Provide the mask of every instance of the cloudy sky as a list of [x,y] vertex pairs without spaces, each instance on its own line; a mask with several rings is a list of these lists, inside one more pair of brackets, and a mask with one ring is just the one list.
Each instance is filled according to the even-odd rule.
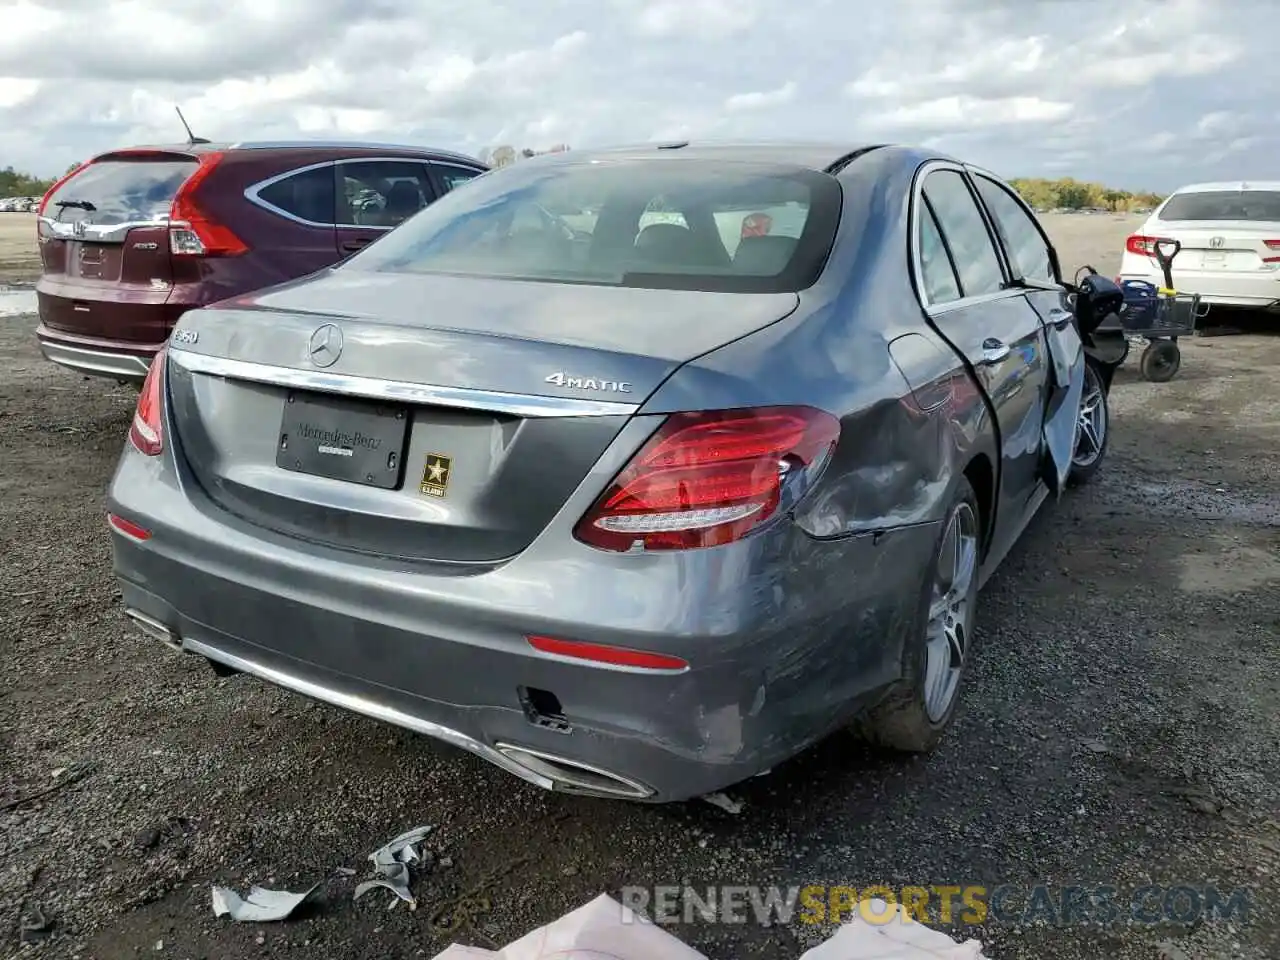
[[1132,189],[1168,189],[1190,180],[1280,177],[1280,61],[1275,42],[1280,0],[891,0],[466,0],[0,0],[0,163],[47,175],[112,146],[183,139],[173,107],[178,102],[198,134],[215,140],[331,137],[424,143],[475,153],[496,142],[543,149],[561,141],[575,147],[676,137],[778,137],[923,142],[1012,175],[1074,176]]

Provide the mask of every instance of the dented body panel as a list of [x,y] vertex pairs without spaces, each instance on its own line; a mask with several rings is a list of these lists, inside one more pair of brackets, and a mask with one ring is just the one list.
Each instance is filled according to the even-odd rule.
[[[126,446],[109,493],[109,510],[146,526],[150,539],[112,538],[125,605],[169,630],[183,649],[364,714],[437,736],[542,786],[615,796],[619,791],[567,786],[542,768],[512,763],[508,748],[602,770],[638,787],[632,799],[678,800],[722,788],[785,761],[874,702],[902,676],[905,643],[919,630],[932,558],[957,482],[967,476],[982,502],[988,575],[1048,493],[1046,423],[1070,408],[1072,384],[1055,396],[1048,378],[1060,352],[1069,381],[1079,373],[1068,333],[1050,337],[1029,293],[1019,289],[938,311],[921,302],[912,233],[918,210],[917,174],[933,156],[904,148],[871,149],[843,168],[841,229],[820,280],[798,294],[739,295],[330,273],[183,317],[196,336],[174,346],[163,457],[147,458]],[[725,546],[663,553],[609,554],[573,539],[573,526],[669,413],[784,404],[811,405],[840,417],[841,441],[815,485],[759,532]],[[344,329],[343,361],[307,376],[373,391],[412,386],[428,414],[407,448],[428,458],[448,436],[456,478],[441,501],[312,483],[274,470],[275,423],[253,432],[283,391],[277,372],[303,370],[308,335],[329,320]],[[690,668],[663,676],[540,656],[524,638],[543,634],[679,656]],[[982,366],[971,355],[994,328],[1011,344],[1008,359]],[[532,691],[553,691],[560,712],[549,717]],[[492,461],[484,480],[466,476],[459,464]],[[480,406],[445,409],[460,390]],[[424,330],[418,319],[429,308],[441,316]]]

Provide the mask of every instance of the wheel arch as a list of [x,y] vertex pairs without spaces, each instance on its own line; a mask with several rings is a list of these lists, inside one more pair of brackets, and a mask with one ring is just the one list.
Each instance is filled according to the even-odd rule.
[[994,523],[997,490],[995,469],[989,456],[984,452],[977,452],[970,458],[963,471],[963,475],[973,489],[978,501],[980,523],[982,534],[982,555],[985,556],[991,542]]

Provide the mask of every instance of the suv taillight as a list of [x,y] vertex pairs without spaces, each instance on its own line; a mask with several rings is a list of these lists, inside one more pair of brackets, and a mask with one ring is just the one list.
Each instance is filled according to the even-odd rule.
[[206,257],[211,256],[235,256],[246,252],[248,248],[231,229],[213,219],[195,198],[195,192],[224,156],[219,151],[200,155],[198,168],[177,190],[170,208],[170,250],[173,255]]
[[134,417],[129,432],[129,439],[137,450],[147,456],[158,456],[163,449],[162,407],[164,374],[166,359],[166,350],[163,346],[153,358],[139,395]]
[[672,414],[632,459],[579,522],[574,533],[580,541],[601,549],[626,553],[638,545],[646,550],[677,550],[722,545],[738,540],[773,516],[781,502],[785,482],[799,469],[812,478],[825,464],[840,434],[839,420],[829,414],[809,407],[779,407]]

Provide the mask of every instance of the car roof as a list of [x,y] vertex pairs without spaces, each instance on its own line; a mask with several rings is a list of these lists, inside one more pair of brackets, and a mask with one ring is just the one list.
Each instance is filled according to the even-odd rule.
[[458,152],[422,145],[389,144],[372,141],[306,140],[278,140],[280,141],[190,142],[136,145],[104,151],[98,156],[147,151],[181,153],[196,155],[213,152],[265,150],[313,151],[324,152],[358,150],[380,150],[413,153],[437,159],[459,161],[480,167],[486,166],[477,158]]
[[539,155],[532,159],[547,163],[588,161],[594,159],[645,159],[660,154],[669,154],[691,159],[769,163],[797,166],[818,171],[828,170],[848,157],[881,146],[877,144],[841,141],[767,140],[754,141],[673,140],[573,150]]
[[1191,184],[1176,189],[1175,194],[1228,191],[1232,192],[1267,191],[1280,191],[1280,181],[1232,181],[1228,182],[1210,182]]

